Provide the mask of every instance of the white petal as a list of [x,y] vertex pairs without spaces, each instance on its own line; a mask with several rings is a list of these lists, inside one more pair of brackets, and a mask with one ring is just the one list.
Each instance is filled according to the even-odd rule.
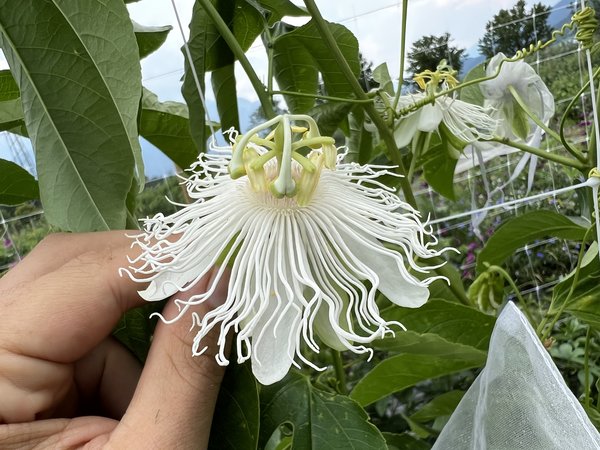
[[278,305],[277,300],[273,295],[268,306],[256,325],[252,338],[252,371],[259,382],[264,385],[269,385],[281,380],[288,372],[292,364],[296,351],[296,339],[301,321],[300,311],[291,306],[283,313],[284,305]]
[[206,271],[210,268],[219,250],[219,246],[214,246],[212,251],[205,253],[202,258],[197,261],[191,268],[181,272],[176,272],[167,270],[163,272],[150,282],[149,286],[144,291],[138,291],[139,295],[145,300],[150,301],[159,301],[171,296],[178,292],[190,282]]
[[409,144],[417,130],[417,127],[419,122],[419,118],[420,110],[405,117],[400,120],[398,125],[394,131],[394,138],[397,146],[400,148],[404,147]]
[[[382,293],[392,302],[400,306],[414,308],[420,307],[426,302],[429,297],[429,291],[427,287],[418,285],[416,283],[404,278],[398,266],[399,262],[390,255],[390,250],[388,250],[376,239],[355,229],[356,234],[360,235],[372,245],[371,247],[356,240],[356,238],[342,230],[338,230],[344,239],[345,243],[352,252],[359,257],[362,262],[379,276],[379,283],[378,290]],[[372,246],[378,247],[380,251],[373,250]]]
[[443,117],[443,112],[441,108],[437,105],[427,104],[420,110],[418,126],[418,130],[425,132],[431,132],[437,129]]
[[[337,332],[333,329],[329,315],[330,313],[330,306],[326,303],[324,301],[317,311],[313,325],[314,329],[325,345],[333,349],[340,351],[348,350],[348,347],[340,339]],[[342,298],[345,300],[343,310],[339,312],[339,316],[337,320],[340,326],[345,330],[349,330],[348,322],[346,316],[347,307],[348,305],[346,299],[347,296],[342,294]]]

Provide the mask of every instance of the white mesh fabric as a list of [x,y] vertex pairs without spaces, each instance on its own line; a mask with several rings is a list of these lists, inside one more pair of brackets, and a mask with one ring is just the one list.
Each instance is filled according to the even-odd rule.
[[549,450],[553,449],[568,450],[600,449],[600,435],[591,423],[579,402],[567,387],[561,375],[526,319],[514,304],[508,303],[498,318],[491,339],[486,366],[461,401],[434,445],[433,450]]

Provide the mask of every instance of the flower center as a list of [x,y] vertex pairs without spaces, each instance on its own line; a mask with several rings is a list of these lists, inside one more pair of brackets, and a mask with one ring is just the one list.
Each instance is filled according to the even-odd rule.
[[[230,176],[234,179],[247,175],[251,188],[256,192],[268,192],[277,199],[294,198],[297,205],[304,206],[310,202],[318,183],[323,166],[331,170],[335,170],[337,152],[333,138],[320,135],[317,124],[311,117],[303,115],[281,115],[251,130],[247,133],[237,138],[233,145],[233,153],[229,169]],[[257,133],[275,125],[275,129],[262,139]],[[308,123],[308,128],[293,125],[294,121]],[[301,152],[311,151],[307,156]]]

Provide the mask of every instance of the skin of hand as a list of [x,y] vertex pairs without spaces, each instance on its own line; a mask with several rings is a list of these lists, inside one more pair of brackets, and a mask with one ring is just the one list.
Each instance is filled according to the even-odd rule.
[[[45,239],[22,261],[0,279],[0,445],[2,449],[62,448],[113,449],[201,449],[207,446],[212,417],[224,371],[215,361],[213,351],[219,333],[207,336],[208,351],[201,356],[192,357],[191,346],[196,331],[190,331],[190,321],[180,320],[172,324],[158,323],[147,360],[143,368],[134,356],[111,336],[111,332],[124,312],[145,303],[136,293],[145,286],[118,275],[119,268],[128,266],[127,256],[136,257],[136,250],[123,231],[81,234],[55,234]],[[227,282],[222,282],[209,301],[194,309],[200,316],[226,298]],[[211,280],[209,273],[187,296],[203,291]],[[162,313],[168,318],[176,315],[177,307],[171,299]]]

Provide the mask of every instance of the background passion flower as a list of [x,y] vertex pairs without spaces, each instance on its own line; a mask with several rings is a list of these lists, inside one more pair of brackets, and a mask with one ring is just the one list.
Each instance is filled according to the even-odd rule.
[[[216,265],[221,264],[206,292],[176,302],[180,308],[178,316],[164,319],[171,322],[185,316],[191,306],[207,301],[228,265],[231,269],[227,300],[202,317],[190,312],[198,329],[192,350],[196,356],[204,352],[203,337],[215,326],[221,329],[217,361],[223,365],[229,363],[224,353],[227,332],[235,330],[238,363],[251,358],[253,373],[262,384],[270,384],[282,379],[296,359],[319,369],[302,354],[301,342],[317,353],[320,349],[314,334],[332,348],[360,353],[371,352],[365,344],[394,331],[380,315],[375,300],[377,289],[398,306],[419,307],[429,298],[428,286],[436,277],[418,279],[413,272],[427,272],[432,267],[421,267],[414,261],[440,255],[434,248],[435,239],[419,219],[419,214],[376,178],[388,173],[388,167],[341,163],[329,138],[319,136],[312,119],[301,116],[282,116],[275,131],[265,138],[258,138],[256,129],[234,141],[232,148],[201,155],[185,182],[192,203],[171,216],[158,215],[145,221],[145,231],[134,238],[143,251],[125,272],[135,280],[150,283],[139,295],[150,301],[160,300],[191,288]],[[230,175],[232,162],[236,157],[245,164],[234,177]],[[320,141],[322,145],[304,157],[293,152],[306,146],[315,147]],[[310,128],[292,127],[291,122],[306,119]],[[288,178],[281,179],[287,157],[289,165]],[[288,192],[282,195],[275,184],[278,179]]]

